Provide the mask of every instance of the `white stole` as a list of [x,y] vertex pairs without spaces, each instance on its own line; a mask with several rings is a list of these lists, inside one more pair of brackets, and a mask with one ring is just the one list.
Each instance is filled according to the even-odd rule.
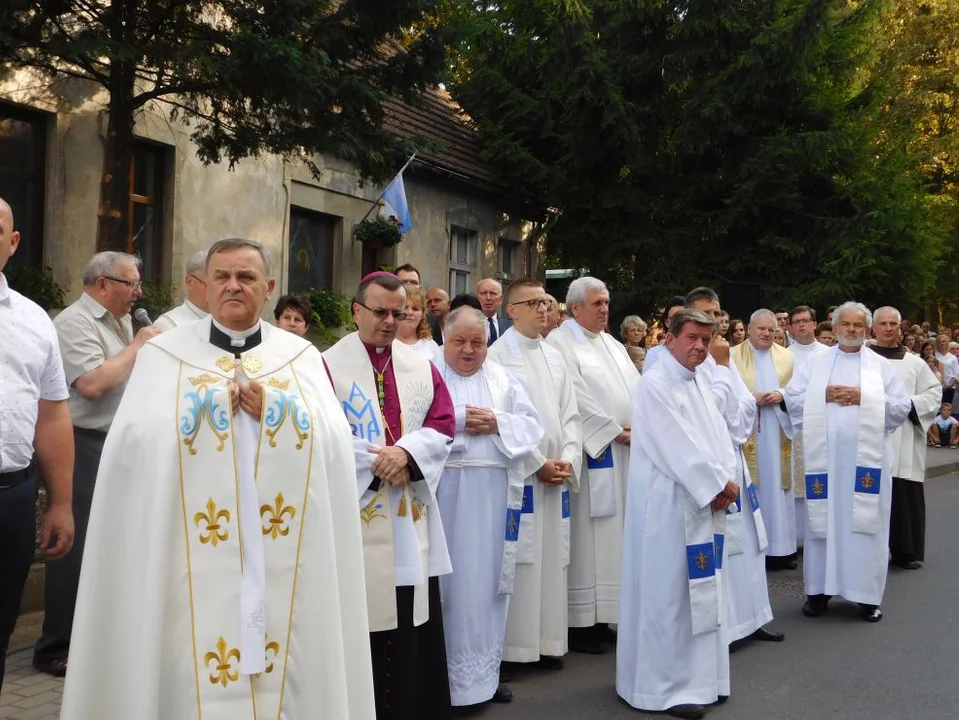
[[[614,454],[608,445],[596,458],[585,452],[589,486],[591,517],[596,518],[611,517],[617,515],[616,490],[616,470],[614,466]],[[562,323],[562,328],[567,330],[574,339],[573,347],[578,359],[584,379],[592,377],[603,377],[606,373],[603,365],[596,356],[596,351],[578,323],[571,318]],[[597,335],[610,354],[620,372],[625,386],[632,392],[631,378],[623,363],[628,361],[628,354],[624,359],[616,348],[610,347],[610,342],[619,345],[604,332]]]
[[[368,592],[367,599],[371,632],[396,629],[398,625],[395,592],[385,591],[398,586],[414,586],[414,625],[419,627],[429,619],[428,590],[429,533],[426,507],[433,502],[428,485],[422,493],[411,483],[394,487],[382,480],[375,495],[361,510],[364,562]],[[386,425],[379,406],[375,376],[367,351],[356,333],[342,338],[324,357],[336,382],[334,388],[355,437],[375,447],[386,446]],[[420,430],[433,401],[431,363],[401,343],[395,341],[391,347],[391,360],[401,412],[402,434]],[[401,559],[417,557],[419,562],[406,563]]]
[[732,555],[742,554],[745,550],[744,513],[746,509],[746,501],[753,518],[757,536],[758,552],[763,552],[768,546],[768,539],[759,503],[757,490],[752,482],[742,449],[734,448],[743,466],[740,497],[738,501],[730,505],[726,512],[725,542],[727,554]]
[[[711,504],[701,509],[690,494],[684,490],[684,519],[688,584],[693,635],[697,635],[716,630],[725,615],[725,611],[720,582],[725,550],[725,512],[713,512]],[[729,436],[726,423],[711,400],[712,396],[705,377],[697,373],[694,379],[679,386],[671,371],[665,374],[676,391],[674,397],[680,412],[694,428],[701,428],[704,417],[712,426],[712,432],[699,439],[701,443],[709,446],[709,451],[721,456],[724,450],[715,441],[728,442]]]
[[[534,483],[539,482],[535,472],[540,468],[526,467],[522,500],[516,563],[521,565],[533,563],[535,558],[534,517],[536,510],[534,506]],[[525,376],[526,370],[525,360],[517,338],[518,331],[513,326],[503,333],[497,344],[495,360],[519,379]],[[561,496],[561,530],[563,567],[568,567],[570,559],[570,487],[564,485]],[[550,375],[550,384],[557,396],[561,395],[562,387],[557,384],[544,353],[544,362]],[[575,482],[580,472],[580,467],[573,467],[573,477],[567,482]],[[540,340],[537,352],[543,352],[544,341]],[[527,461],[533,460],[534,454],[527,456]],[[526,392],[532,397],[528,387]]]
[[[860,402],[852,526],[854,533],[873,534],[878,533],[882,526],[880,496],[885,430],[885,402],[884,387],[879,356],[863,347],[859,350],[860,368]],[[803,423],[807,519],[810,537],[819,539],[827,536],[829,511],[830,485],[832,481],[847,482],[851,479],[830,477],[828,443],[826,390],[835,360],[841,350],[819,356],[810,361],[809,379],[803,407]]]

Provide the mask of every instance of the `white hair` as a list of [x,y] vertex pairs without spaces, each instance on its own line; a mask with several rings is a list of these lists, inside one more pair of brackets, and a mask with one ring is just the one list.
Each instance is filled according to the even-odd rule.
[[115,251],[104,251],[95,254],[86,265],[83,274],[83,284],[89,286],[94,284],[98,278],[116,275],[118,266],[124,263],[130,263],[138,270],[143,266],[140,257],[123,252]]
[[207,250],[201,250],[192,255],[188,260],[185,267],[185,271],[186,275],[195,275],[199,270],[204,270],[206,266]]
[[873,313],[873,319],[877,318],[880,313],[891,312],[895,314],[897,323],[902,323],[902,318],[901,314],[897,308],[890,306],[883,306],[876,309]]
[[864,304],[853,301],[847,301],[838,306],[832,314],[831,321],[834,327],[838,329],[841,314],[848,310],[854,310],[863,314],[865,318],[866,329],[871,328],[873,316],[870,310]]
[[457,308],[448,313],[444,331],[444,337],[451,332],[455,326],[466,324],[470,326],[481,326],[484,330],[484,334],[488,332],[487,318],[484,313],[470,306],[464,305]]
[[499,294],[502,295],[503,291],[502,285],[499,281],[494,278],[484,278],[476,283],[475,290],[478,295],[479,291],[480,285],[485,282],[490,282],[494,283],[496,287]]
[[775,314],[770,310],[765,308],[761,308],[753,312],[750,317],[749,322],[750,325],[756,322],[759,318],[769,316],[775,321],[777,319]]
[[567,308],[573,304],[580,305],[585,304],[586,294],[591,291],[603,291],[608,292],[608,288],[604,282],[596,278],[588,276],[583,276],[572,281],[568,289],[566,299]]

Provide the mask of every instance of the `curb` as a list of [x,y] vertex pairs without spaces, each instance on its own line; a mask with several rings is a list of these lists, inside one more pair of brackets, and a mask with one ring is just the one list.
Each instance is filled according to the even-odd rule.
[[956,461],[932,467],[927,467],[925,478],[930,479],[947,475],[957,472],[959,472],[959,461]]

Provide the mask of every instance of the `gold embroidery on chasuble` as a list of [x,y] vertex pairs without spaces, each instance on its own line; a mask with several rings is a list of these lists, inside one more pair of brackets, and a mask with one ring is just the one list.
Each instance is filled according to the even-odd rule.
[[263,523],[261,528],[264,536],[269,536],[275,540],[281,536],[287,536],[290,531],[287,520],[292,520],[296,514],[295,508],[284,504],[285,500],[281,491],[276,497],[273,505],[261,505],[260,512]]
[[240,651],[236,648],[229,648],[225,638],[221,636],[217,643],[215,651],[207,652],[204,657],[204,663],[211,671],[209,675],[209,682],[214,685],[219,684],[225,689],[230,682],[236,682],[239,678]]
[[265,673],[269,674],[273,672],[275,659],[279,655],[280,647],[276,641],[269,640],[269,636],[267,636],[267,643],[265,647],[266,657],[266,662]]
[[194,523],[200,532],[199,540],[203,544],[210,543],[215,547],[219,542],[223,542],[229,539],[228,525],[231,517],[229,510],[223,509],[218,510],[214,500],[211,496],[206,505],[206,512],[197,512],[194,516]]

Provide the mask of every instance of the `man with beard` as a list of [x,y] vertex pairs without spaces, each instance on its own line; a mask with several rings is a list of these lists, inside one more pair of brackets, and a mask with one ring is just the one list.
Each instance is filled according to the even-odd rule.
[[804,551],[804,582],[807,599],[802,612],[808,617],[817,617],[826,612],[830,598],[837,594],[860,605],[860,617],[869,623],[882,620],[881,602],[887,574],[890,507],[892,489],[890,480],[895,457],[892,432],[905,422],[912,408],[910,397],[890,362],[862,346],[872,320],[871,312],[860,303],[848,302],[837,307],[832,319],[839,345],[813,358],[790,382],[785,391],[785,402],[795,427],[803,431],[807,516]]

